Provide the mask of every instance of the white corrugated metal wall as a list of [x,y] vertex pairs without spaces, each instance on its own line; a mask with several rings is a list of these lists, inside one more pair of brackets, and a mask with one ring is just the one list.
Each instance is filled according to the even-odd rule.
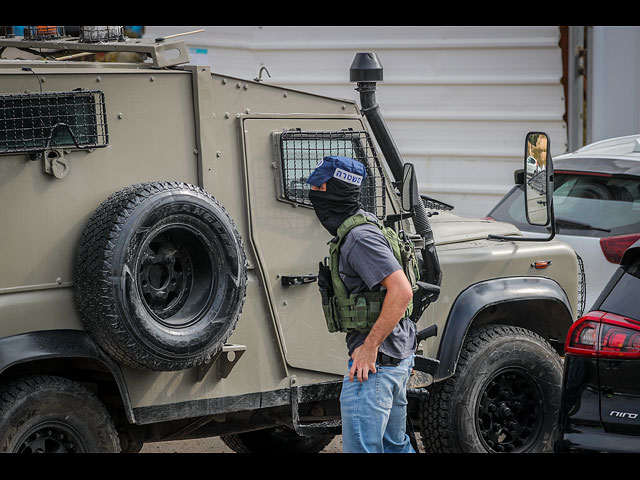
[[146,38],[205,28],[205,32],[184,37],[192,52],[192,63],[209,64],[213,71],[250,79],[257,76],[261,66],[266,66],[272,78],[262,75],[266,82],[317,93],[352,99],[359,98],[349,80],[349,68],[356,52],[371,51],[377,54],[384,68],[384,82],[378,85],[377,98],[383,114],[405,161],[415,163],[422,192],[456,206],[454,212],[464,216],[483,217],[513,184],[513,170],[521,167],[525,134],[529,131],[545,131],[551,135],[553,155],[557,155],[567,150],[567,131],[563,116],[565,112],[559,27],[413,26],[218,26],[146,27]]

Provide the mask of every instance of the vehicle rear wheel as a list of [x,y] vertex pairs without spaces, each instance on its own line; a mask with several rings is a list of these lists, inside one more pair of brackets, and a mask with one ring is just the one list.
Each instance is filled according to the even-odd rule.
[[246,261],[241,239],[234,222],[220,203],[200,188],[187,184],[175,182],[153,182],[126,187],[107,198],[96,210],[88,222],[78,249],[75,279],[77,305],[88,331],[100,346],[118,361],[133,368],[170,371],[194,367],[208,361],[219,351],[236,326],[246,295]]
[[103,405],[95,396],[82,386],[65,378],[50,376],[29,376],[15,379],[0,386],[0,452],[7,453],[116,453],[120,451],[119,438],[111,418]]
[[301,436],[297,435],[295,431],[286,427],[275,427],[266,429],[235,434],[223,435],[220,437],[225,444],[237,453],[318,453],[328,445],[333,439],[335,435],[317,435]]
[[420,428],[424,447],[427,452],[552,452],[557,429],[562,375],[562,367],[559,356],[543,338],[528,330],[516,327],[496,325],[472,329],[467,337],[461,352],[455,375],[430,387],[430,395],[420,403]]

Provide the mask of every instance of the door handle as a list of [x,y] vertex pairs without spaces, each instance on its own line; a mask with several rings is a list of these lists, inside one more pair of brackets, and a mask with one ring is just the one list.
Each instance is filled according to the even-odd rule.
[[281,282],[283,286],[289,286],[300,285],[310,283],[317,281],[317,275],[309,274],[310,275],[288,276],[281,276]]

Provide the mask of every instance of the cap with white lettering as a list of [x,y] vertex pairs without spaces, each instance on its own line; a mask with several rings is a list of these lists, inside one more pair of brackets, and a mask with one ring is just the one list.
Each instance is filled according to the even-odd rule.
[[364,165],[360,162],[348,157],[338,156],[326,156],[318,163],[313,171],[307,179],[307,183],[318,187],[332,178],[334,178],[353,185],[360,186],[362,182],[366,177],[366,170]]

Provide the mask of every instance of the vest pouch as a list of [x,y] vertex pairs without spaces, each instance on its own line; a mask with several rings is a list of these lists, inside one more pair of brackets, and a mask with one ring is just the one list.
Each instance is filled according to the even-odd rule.
[[340,331],[345,332],[356,331],[365,332],[369,331],[379,316],[384,298],[384,292],[364,292],[352,294],[346,299],[342,299],[334,297]]
[[340,331],[339,319],[337,315],[338,310],[335,304],[336,297],[331,297],[328,303],[323,303],[322,306],[328,330],[330,333],[334,333]]
[[[371,219],[362,214],[358,214],[347,219],[338,229],[337,236],[329,244],[329,257],[325,261],[325,265],[320,264],[318,282],[322,299],[323,312],[330,332],[348,332],[353,331],[368,332],[379,317],[386,292],[382,291],[349,294],[339,274],[339,248],[342,241],[351,229],[366,223],[377,225],[388,240],[390,246],[394,256],[403,269],[414,291],[418,288],[416,282],[420,276],[419,266],[415,254],[414,245],[402,231],[399,235],[392,228],[383,226],[380,222]],[[404,316],[410,318],[413,308],[413,302],[410,302]]]
[[[355,294],[354,313],[354,322],[353,329],[361,332],[370,330],[380,314],[380,303],[372,301],[364,295],[360,293]],[[377,312],[375,311],[376,307],[377,303]]]

